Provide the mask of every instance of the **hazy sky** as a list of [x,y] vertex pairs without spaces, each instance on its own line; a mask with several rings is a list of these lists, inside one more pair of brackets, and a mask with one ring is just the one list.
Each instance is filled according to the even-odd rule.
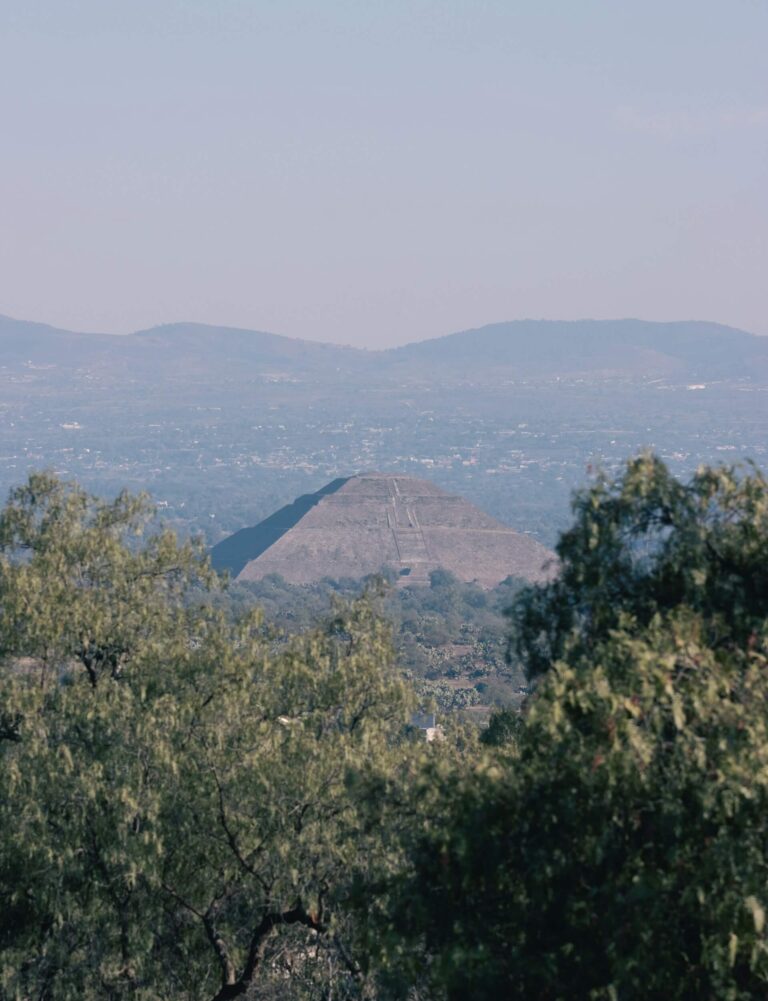
[[368,346],[390,345],[504,319],[636,316],[651,319],[712,319],[768,334],[768,2],[762,0],[70,0],[0,0],[0,312],[77,329],[121,332],[184,318]]

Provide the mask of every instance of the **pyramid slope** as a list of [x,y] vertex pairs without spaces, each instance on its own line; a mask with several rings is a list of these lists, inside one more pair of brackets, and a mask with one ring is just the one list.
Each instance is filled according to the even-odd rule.
[[293,584],[311,583],[326,578],[359,578],[391,568],[402,584],[428,583],[430,572],[441,567],[464,581],[477,581],[482,587],[492,587],[510,575],[533,581],[548,579],[553,573],[553,554],[538,542],[507,527],[460,497],[449,495],[432,483],[410,477],[373,473],[336,481],[314,494],[301,498],[252,529],[246,529],[219,544],[211,553],[215,567],[228,569],[240,581],[254,581],[274,572]]
[[263,553],[299,522],[304,515],[326,495],[339,489],[348,480],[341,478],[331,482],[314,494],[302,495],[290,504],[285,506],[255,526],[243,529],[223,540],[211,550],[211,565],[218,571],[228,571],[233,577],[237,577],[246,565]]

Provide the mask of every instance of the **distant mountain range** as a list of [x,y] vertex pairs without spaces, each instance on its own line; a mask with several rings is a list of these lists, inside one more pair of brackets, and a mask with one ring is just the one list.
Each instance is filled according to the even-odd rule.
[[243,368],[265,370],[273,368],[299,373],[359,365],[366,352],[262,332],[190,323],[168,324],[122,336],[75,332],[0,316],[0,365],[32,364],[38,366],[54,365],[65,369],[112,366],[125,366],[129,371],[138,372],[145,369],[158,374],[171,375],[181,369],[191,369],[210,374],[231,368],[242,373]]
[[390,353],[403,365],[427,366],[437,373],[448,369],[473,374],[491,364],[497,369],[532,377],[588,375],[658,377],[681,375],[707,379],[768,375],[768,339],[730,327],[708,322],[652,322],[625,319],[604,321],[520,321],[495,324],[405,346]]
[[384,351],[370,351],[286,337],[265,332],[190,323],[169,324],[123,336],[80,333],[0,316],[0,366],[54,367],[63,371],[78,369],[121,371],[134,378],[215,380],[219,378],[240,380],[258,377],[305,380],[345,378],[354,375],[405,381],[509,381],[545,378],[668,378],[681,380],[768,379],[768,338],[722,325],[698,321],[665,323],[634,320],[520,321],[494,324]]

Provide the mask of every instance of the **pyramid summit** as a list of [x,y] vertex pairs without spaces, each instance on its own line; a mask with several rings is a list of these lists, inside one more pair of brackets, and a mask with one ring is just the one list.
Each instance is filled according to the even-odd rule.
[[381,473],[369,473],[332,481],[314,494],[304,495],[255,526],[241,530],[215,546],[211,552],[213,566],[242,581],[254,581],[274,572],[295,585],[310,583],[327,578],[361,578],[386,568],[395,572],[402,584],[428,583],[431,571],[444,568],[463,581],[475,581],[487,589],[512,576],[536,582],[552,576],[554,555],[541,544],[499,522],[459,496],[450,495],[431,482],[411,477]]

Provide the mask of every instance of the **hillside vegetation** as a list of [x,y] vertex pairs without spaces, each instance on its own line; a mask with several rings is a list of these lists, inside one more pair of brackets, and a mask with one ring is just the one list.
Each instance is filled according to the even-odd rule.
[[[0,518],[0,999],[221,1001],[234,998],[375,999],[749,999],[768,993],[768,850],[764,834],[768,795],[768,483],[755,469],[703,468],[685,484],[649,454],[631,462],[616,480],[601,478],[575,499],[572,528],[560,538],[558,579],[512,594],[511,644],[536,689],[520,713],[504,709],[484,732],[449,722],[441,740],[425,745],[408,724],[417,697],[398,669],[389,628],[372,593],[339,600],[322,622],[298,618],[289,636],[275,634],[247,595],[228,601],[196,549],[167,534],[142,534],[154,511],[139,497],[100,502],[76,486],[39,474],[13,493]],[[458,621],[472,595],[439,578],[417,601],[447,589]]]
[[363,580],[326,580],[313,585],[291,585],[275,574],[256,582],[233,583],[213,600],[227,608],[242,611],[254,605],[262,610],[266,621],[281,634],[292,635],[316,626],[326,618],[334,598],[350,602],[366,594],[378,614],[391,626],[397,663],[426,707],[432,701],[440,714],[472,708],[471,716],[484,719],[492,708],[519,704],[527,684],[518,656],[508,646],[509,621],[506,614],[524,582],[511,577],[491,590],[457,580],[451,573],[441,570],[431,573],[429,586],[397,588],[394,577],[384,575]]

